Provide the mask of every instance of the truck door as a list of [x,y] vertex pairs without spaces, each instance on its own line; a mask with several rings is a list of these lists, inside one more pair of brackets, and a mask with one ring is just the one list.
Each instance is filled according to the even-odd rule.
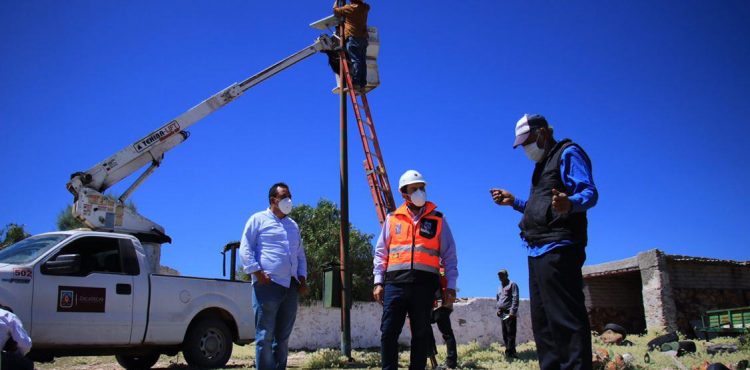
[[37,277],[34,286],[32,310],[34,325],[31,336],[34,340],[34,345],[42,347],[46,344],[59,345],[101,345],[130,344],[133,307],[133,290],[134,275],[138,275],[138,265],[134,269],[124,262],[124,243],[132,247],[130,240],[98,236],[83,236],[70,242],[46,261],[52,261],[63,255],[80,255],[80,270],[76,272],[51,272],[44,269],[44,262],[37,265],[35,273]]

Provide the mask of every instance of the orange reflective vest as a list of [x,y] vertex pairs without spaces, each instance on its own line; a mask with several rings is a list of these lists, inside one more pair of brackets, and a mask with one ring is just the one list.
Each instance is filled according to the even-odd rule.
[[414,223],[405,203],[393,213],[388,220],[389,229],[388,259],[386,272],[409,270],[419,270],[439,274],[440,264],[440,236],[442,231],[443,215],[439,212],[435,211],[436,207],[435,203],[427,202],[421,217]]

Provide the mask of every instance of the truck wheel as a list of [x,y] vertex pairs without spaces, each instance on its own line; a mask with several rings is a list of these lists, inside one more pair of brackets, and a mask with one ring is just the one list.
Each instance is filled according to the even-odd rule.
[[186,336],[183,349],[183,353],[186,361],[190,366],[200,368],[221,368],[226,364],[231,356],[233,343],[230,330],[224,322],[217,319],[210,318],[202,320],[192,326]]
[[151,353],[143,355],[115,355],[117,361],[123,368],[128,369],[150,369],[158,360],[161,354],[157,353]]

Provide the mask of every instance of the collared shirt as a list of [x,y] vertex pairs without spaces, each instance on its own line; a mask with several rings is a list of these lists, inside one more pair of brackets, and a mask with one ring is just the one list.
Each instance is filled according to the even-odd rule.
[[517,284],[513,281],[509,281],[507,285],[503,286],[502,284],[499,286],[496,294],[496,298],[497,302],[496,307],[498,310],[507,311],[516,316],[519,304],[519,293]]
[[[564,149],[561,158],[560,170],[563,182],[566,188],[566,192],[569,196],[568,198],[571,202],[571,208],[570,212],[583,212],[595,206],[598,200],[598,192],[594,184],[590,159],[578,146],[572,145]],[[561,240],[563,241],[554,242],[539,246],[530,246],[527,242],[523,241],[523,246],[527,248],[529,257],[537,257],[557,248],[573,244],[571,240]],[[512,206],[516,210],[523,213],[526,205],[526,200],[520,199],[516,197]]]
[[[447,289],[456,289],[456,282],[458,277],[457,262],[457,256],[455,242],[445,217],[443,217],[442,229],[440,237],[440,255],[441,263],[444,267],[447,284]],[[387,266],[388,256],[388,246],[390,242],[389,229],[389,221],[392,216],[389,214],[386,219],[376,244],[374,256],[374,284],[383,284]],[[412,221],[416,224],[424,209],[424,206],[416,215],[409,211],[412,216]]]
[[31,350],[32,342],[26,331],[24,330],[21,322],[16,315],[3,309],[0,309],[0,349],[4,348],[8,340],[11,338],[17,343],[18,353],[25,355]]
[[[306,258],[298,225],[290,217],[278,218],[269,208],[251,216],[247,222],[240,241],[240,259],[244,273],[251,274],[260,270],[268,274],[272,281],[285,287],[290,287],[291,278],[307,277]],[[252,282],[256,281],[255,275]]]

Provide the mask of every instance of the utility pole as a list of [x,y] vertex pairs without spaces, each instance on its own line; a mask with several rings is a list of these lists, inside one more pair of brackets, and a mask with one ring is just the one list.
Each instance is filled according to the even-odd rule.
[[[340,117],[340,200],[341,208],[340,241],[340,267],[342,287],[341,312],[341,353],[351,361],[351,322],[350,318],[351,296],[351,276],[349,258],[349,220],[348,187],[348,139],[347,124],[346,79],[343,75],[345,59],[340,57],[339,75]],[[340,48],[345,48],[344,27],[342,23],[338,28],[338,33],[340,37]],[[345,0],[337,0],[337,6],[345,5]]]

